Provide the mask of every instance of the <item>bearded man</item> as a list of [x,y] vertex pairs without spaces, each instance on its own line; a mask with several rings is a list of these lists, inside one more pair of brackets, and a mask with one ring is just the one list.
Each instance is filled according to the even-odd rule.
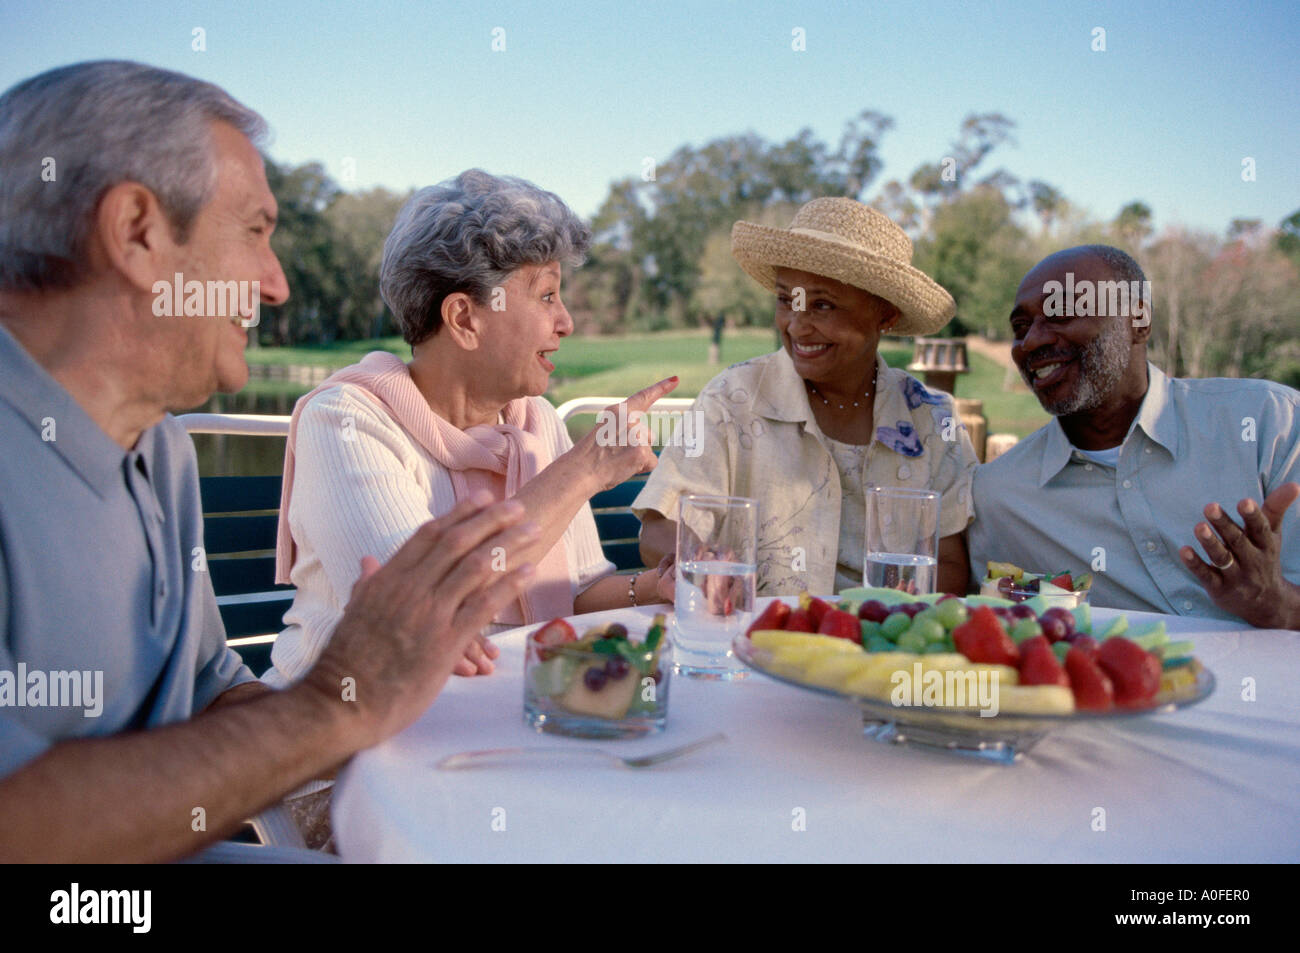
[[[1009,562],[1033,571],[1093,572],[1092,603],[1098,606],[1243,620],[1258,627],[1300,629],[1300,531],[1292,505],[1300,494],[1300,391],[1264,380],[1170,378],[1146,359],[1152,319],[1149,286],[1139,264],[1120,249],[1092,244],[1059,251],[1037,264],[1021,281],[1010,317],[1013,361],[1053,420],[974,475],[975,521],[969,528],[969,550],[974,578],[984,577],[987,561]],[[1227,514],[1221,502],[1236,500],[1240,523]],[[1198,542],[1206,559],[1188,543]]]

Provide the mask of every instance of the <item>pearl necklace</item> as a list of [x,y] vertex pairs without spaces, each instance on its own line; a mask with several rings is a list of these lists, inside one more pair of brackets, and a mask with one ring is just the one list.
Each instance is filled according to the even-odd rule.
[[[810,381],[806,381],[809,387],[812,391],[827,407],[831,406],[830,401],[817,390],[816,385]],[[871,385],[874,390],[877,371],[873,370],[873,375]],[[872,395],[870,390],[863,394],[864,401]],[[856,408],[860,407],[860,402],[856,400],[852,402],[852,407]],[[838,404],[838,409],[842,410],[846,409],[846,405],[842,404]]]

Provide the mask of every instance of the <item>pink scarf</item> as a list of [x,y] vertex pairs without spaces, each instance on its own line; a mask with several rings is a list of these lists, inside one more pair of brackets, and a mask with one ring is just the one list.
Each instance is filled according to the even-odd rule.
[[[503,425],[478,425],[462,431],[435,414],[412,380],[406,364],[389,352],[371,352],[355,365],[337,371],[294,404],[286,450],[276,552],[276,583],[289,584],[296,548],[288,524],[294,477],[296,433],[302,410],[323,389],[347,383],[365,390],[440,464],[449,470],[457,500],[465,498],[478,489],[486,489],[498,500],[509,498],[552,462],[550,448],[538,437],[541,420],[531,399],[516,399],[505,405]],[[505,608],[494,621],[509,624],[527,624],[573,614],[573,597],[563,538],[537,563],[535,580],[516,605]]]

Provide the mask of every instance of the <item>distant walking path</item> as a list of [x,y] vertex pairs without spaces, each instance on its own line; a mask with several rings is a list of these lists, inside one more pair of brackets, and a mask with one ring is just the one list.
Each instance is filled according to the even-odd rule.
[[1005,369],[1014,369],[1015,365],[1011,357],[1009,342],[1002,342],[990,341],[979,335],[973,334],[966,338],[967,346],[969,350],[995,362]]

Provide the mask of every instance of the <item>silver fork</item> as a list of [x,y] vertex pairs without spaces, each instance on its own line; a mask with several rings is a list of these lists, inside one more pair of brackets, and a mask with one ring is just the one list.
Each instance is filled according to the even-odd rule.
[[455,769],[470,767],[490,761],[507,760],[514,757],[551,756],[565,756],[574,755],[599,757],[619,767],[635,769],[646,768],[683,756],[715,743],[727,740],[725,733],[716,733],[699,740],[651,754],[634,757],[621,757],[603,749],[591,747],[524,747],[476,750],[458,753],[445,757],[436,763],[435,767],[441,769]]

